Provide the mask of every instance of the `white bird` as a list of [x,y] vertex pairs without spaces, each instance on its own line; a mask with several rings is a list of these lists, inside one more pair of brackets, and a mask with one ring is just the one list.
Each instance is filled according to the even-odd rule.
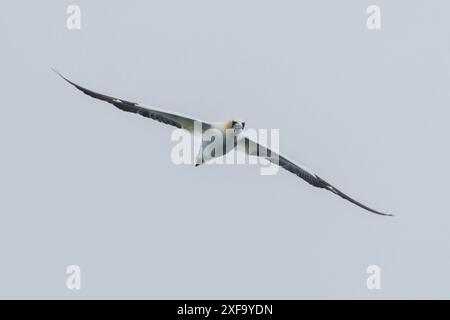
[[[105,101],[112,104],[123,111],[135,113],[184,130],[194,134],[194,126],[196,122],[201,123],[202,133],[211,128],[220,130],[225,138],[231,132],[239,140],[244,140],[245,146],[245,151],[248,155],[262,157],[301,178],[312,186],[328,190],[358,206],[378,215],[389,216],[393,215],[380,212],[370,208],[353,199],[336,188],[306,168],[296,164],[285,157],[250,139],[242,134],[245,127],[245,121],[235,119],[224,122],[210,123],[202,121],[170,111],[160,110],[152,107],[148,107],[138,103],[128,101],[97,93],[78,85],[61,75],[58,71],[54,70],[57,74],[70,84],[91,97]],[[196,166],[204,163],[208,160],[206,156],[201,155],[197,159]],[[222,156],[236,147],[236,143],[230,149],[226,149],[223,154],[218,156]]]

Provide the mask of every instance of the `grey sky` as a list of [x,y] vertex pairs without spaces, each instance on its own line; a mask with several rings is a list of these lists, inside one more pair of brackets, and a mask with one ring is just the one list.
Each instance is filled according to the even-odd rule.
[[[449,298],[450,270],[449,244],[450,112],[450,26],[448,1],[234,1],[57,1],[2,1],[0,16],[1,55],[0,162],[0,253],[0,298]],[[282,169],[277,176],[260,176],[258,166],[174,166],[170,160],[170,127],[119,110],[79,93],[49,70],[54,66],[69,78],[93,90],[150,105],[167,108],[214,122],[241,115],[252,128],[280,128],[280,151],[370,207],[398,215],[394,219],[372,215],[326,191],[315,189]],[[366,288],[366,268],[373,263],[382,267],[382,290],[372,292]],[[82,291],[70,291],[65,286],[67,265],[78,264],[82,270]],[[366,27],[366,9],[372,3],[382,7],[382,30],[370,32]],[[77,3],[82,9],[82,30],[66,30],[66,7]]]

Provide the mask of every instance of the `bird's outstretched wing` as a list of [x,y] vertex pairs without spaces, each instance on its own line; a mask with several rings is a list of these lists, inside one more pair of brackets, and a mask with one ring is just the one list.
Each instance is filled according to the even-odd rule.
[[95,92],[80,86],[69,80],[57,71],[53,70],[63,79],[87,95],[92,97],[112,104],[123,111],[135,113],[148,118],[179,128],[187,130],[189,132],[193,133],[195,123],[201,124],[204,131],[210,127],[208,123],[186,116],[173,112],[160,110],[142,105],[141,104],[120,99]]
[[393,215],[380,212],[370,208],[353,199],[336,188],[309,170],[296,164],[284,157],[264,146],[246,137],[245,138],[245,152],[250,155],[255,156],[262,157],[290,172],[293,173],[315,187],[326,189],[358,206],[378,215],[389,216]]

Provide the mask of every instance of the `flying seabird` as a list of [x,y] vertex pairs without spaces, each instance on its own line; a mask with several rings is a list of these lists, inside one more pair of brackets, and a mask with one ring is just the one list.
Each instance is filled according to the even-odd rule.
[[[63,79],[87,95],[92,97],[109,103],[124,111],[129,112],[136,113],[140,115],[187,131],[194,135],[195,122],[201,124],[202,132],[211,129],[220,130],[225,138],[231,132],[237,140],[242,140],[245,144],[245,151],[248,155],[262,157],[290,172],[296,175],[311,185],[318,188],[326,189],[358,206],[375,214],[386,216],[393,216],[393,215],[380,212],[370,208],[363,204],[353,199],[336,188],[311,171],[306,168],[296,164],[285,157],[264,146],[259,143],[254,141],[242,134],[246,123],[242,120],[235,119],[224,122],[210,123],[198,120],[191,117],[172,112],[145,106],[141,104],[101,94],[82,87],[69,80],[56,70],[53,70]],[[205,163],[208,159],[203,158],[201,153],[196,162],[196,166]],[[224,150],[222,156],[236,147],[236,142],[231,149]]]

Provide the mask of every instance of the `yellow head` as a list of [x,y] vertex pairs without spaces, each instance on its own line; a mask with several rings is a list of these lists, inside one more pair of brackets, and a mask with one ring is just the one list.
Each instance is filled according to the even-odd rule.
[[237,135],[241,133],[245,127],[245,121],[238,119],[240,120],[236,120],[232,119],[234,120],[229,120],[226,124],[226,129],[233,129],[235,134]]

